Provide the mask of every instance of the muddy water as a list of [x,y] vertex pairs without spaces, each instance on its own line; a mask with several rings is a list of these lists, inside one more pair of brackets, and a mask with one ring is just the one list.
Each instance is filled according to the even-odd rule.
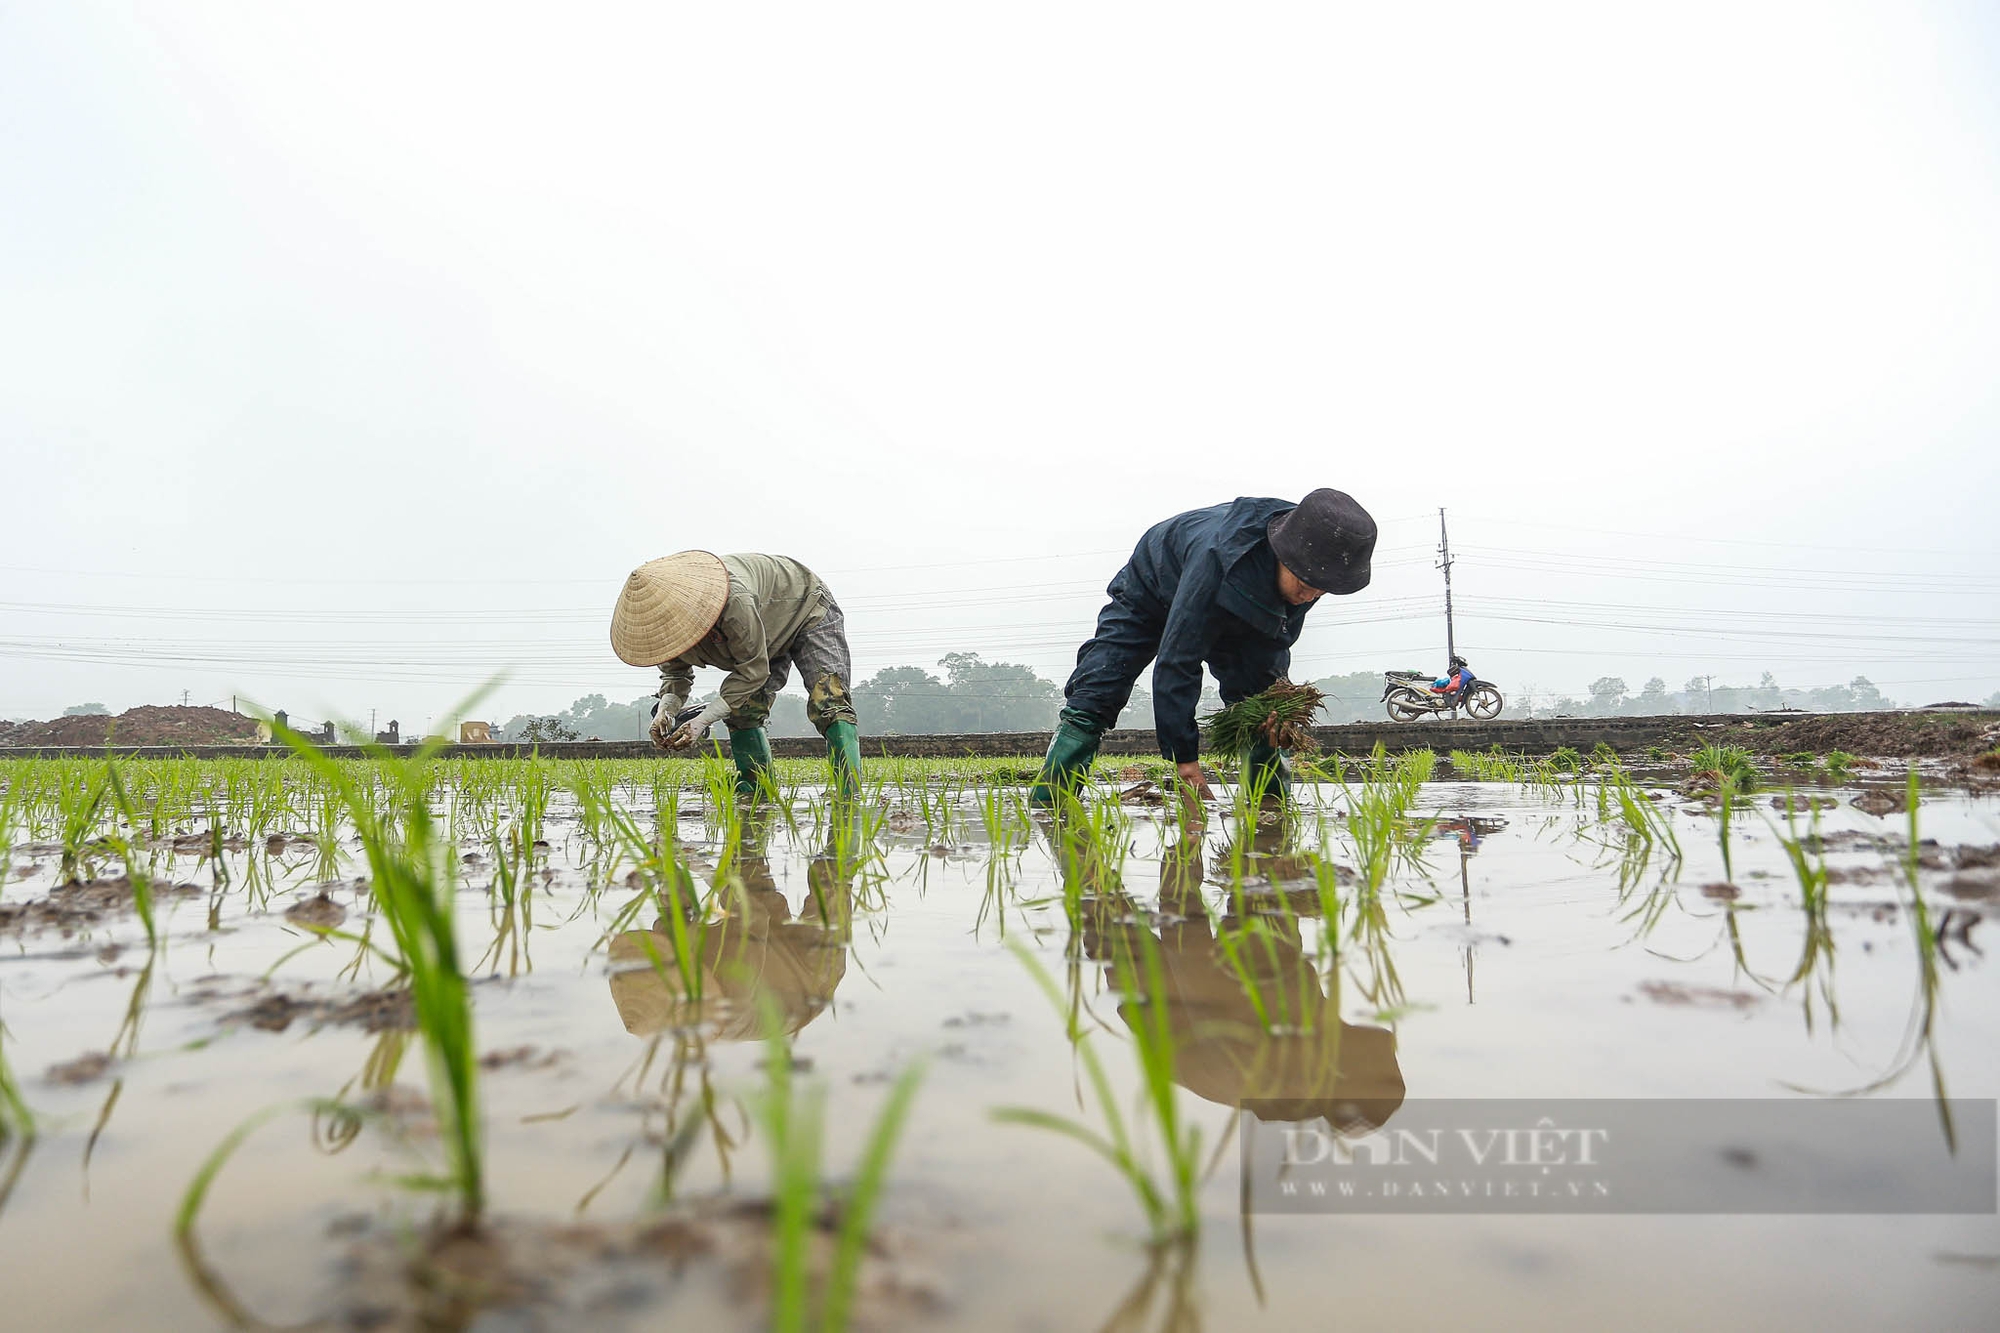
[[[1104,976],[1102,939],[1074,941],[1046,834],[996,860],[971,810],[948,832],[900,811],[880,838],[880,866],[848,883],[829,873],[810,837],[780,824],[744,865],[745,903],[712,942],[711,1003],[697,1017],[644,961],[641,932],[612,929],[634,896],[566,818],[554,822],[546,869],[512,923],[496,918],[487,863],[465,865],[459,925],[477,971],[492,1214],[513,1223],[625,1225],[657,1204],[674,1131],[705,1118],[670,1180],[682,1208],[761,1194],[766,1163],[743,1100],[764,1075],[739,965],[760,975],[812,1076],[829,1088],[828,1162],[844,1172],[897,1071],[922,1058],[929,1068],[883,1204],[886,1294],[867,1312],[874,1323],[992,1328],[1389,1325],[1584,1327],[1989,1325],[2000,1293],[2000,1221],[1987,1216],[1279,1217],[1239,1218],[1232,1104],[1244,1095],[1288,1099],[1302,1119],[1324,1113],[1391,1122],[1404,1097],[1814,1097],[1886,1081],[1870,1096],[1930,1098],[1935,1066],[1952,1098],[2000,1096],[2000,982],[1988,957],[2000,930],[1951,862],[1955,847],[2000,843],[2000,802],[1932,793],[1921,810],[1932,914],[1951,908],[1930,1046],[1905,1059],[1919,960],[1890,869],[1902,826],[1841,805],[1826,812],[1831,965],[1788,987],[1809,923],[1762,802],[1734,824],[1729,894],[1712,814],[1670,801],[1686,861],[1625,875],[1593,810],[1498,785],[1434,783],[1417,804],[1439,818],[1421,868],[1391,877],[1380,922],[1324,966],[1310,918],[1273,967],[1317,1017],[1312,1034],[1263,1037],[1211,940],[1230,923],[1230,867],[1242,850],[1251,903],[1309,874],[1320,831],[1255,836],[1217,816],[1199,856],[1165,856],[1158,812],[1140,809],[1123,877],[1091,883],[1115,930],[1151,930],[1173,981],[1183,1107],[1219,1154],[1203,1189],[1204,1236],[1191,1257],[1154,1261],[1131,1193],[1103,1163],[1067,1140],[990,1119],[1000,1105],[1076,1114],[1081,1076],[1059,1018],[1006,944],[1020,942],[1080,997],[1085,1025],[1123,1094],[1137,1088],[1130,1034]],[[172,900],[157,954],[130,917],[0,939],[0,1006],[9,1060],[43,1129],[0,1170],[0,1247],[7,1328],[215,1328],[238,1318],[291,1325],[343,1307],[351,1238],[420,1224],[431,1204],[385,1183],[427,1148],[421,1044],[307,1008],[279,1031],[271,993],[330,1007],[388,981],[388,970],[346,941],[317,942],[284,915],[321,876],[307,844],[234,857],[220,892],[211,866],[184,859],[179,874],[205,892]],[[689,1262],[586,1266],[558,1282],[548,1326],[657,1327],[667,1318],[753,1328],[759,1309],[727,1244]],[[169,1235],[182,1190],[223,1136],[259,1107],[334,1095],[402,1112],[365,1125],[292,1112],[258,1130],[221,1175],[199,1227],[206,1280],[195,1280]],[[17,849],[8,902],[47,893],[57,859]],[[350,863],[328,895],[356,933],[372,921]],[[821,901],[852,904],[846,944],[814,924]],[[698,855],[714,857],[696,818],[681,830]],[[1336,819],[1325,852],[1352,866]]]

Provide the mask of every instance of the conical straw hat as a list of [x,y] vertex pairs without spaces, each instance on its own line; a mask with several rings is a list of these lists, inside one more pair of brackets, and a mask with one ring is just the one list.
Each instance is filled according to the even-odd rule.
[[618,658],[632,666],[654,666],[666,663],[696,645],[716,624],[728,595],[728,573],[719,556],[694,549],[653,560],[632,571],[618,596],[610,629],[610,641]]

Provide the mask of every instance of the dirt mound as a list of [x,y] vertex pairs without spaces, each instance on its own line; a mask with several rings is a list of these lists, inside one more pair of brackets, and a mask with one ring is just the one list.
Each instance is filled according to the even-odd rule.
[[227,710],[192,706],[139,706],[114,717],[100,714],[67,716],[44,722],[0,723],[0,746],[95,746],[113,742],[124,746],[244,744],[256,740],[256,720]]
[[1741,745],[1760,754],[1784,754],[1803,751],[1822,753],[1836,749],[1859,755],[1900,758],[1969,755],[1993,746],[1988,736],[1995,722],[1992,712],[1982,713],[1879,713],[1814,715],[1774,724],[1767,718],[1733,720],[1731,725],[1707,733],[1693,732],[1689,738]]

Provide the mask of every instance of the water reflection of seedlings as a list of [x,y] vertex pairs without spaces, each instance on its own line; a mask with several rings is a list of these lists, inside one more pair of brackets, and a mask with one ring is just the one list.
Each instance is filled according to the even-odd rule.
[[1918,959],[1918,984],[1900,1055],[1887,1073],[1867,1090],[1887,1085],[1914,1064],[1920,1053],[1928,1059],[1933,1094],[1947,1146],[1956,1152],[1956,1136],[1935,1034],[1941,976],[1938,969],[1940,939],[1921,888],[1919,810],[1921,795],[1918,771],[1912,763],[1906,778],[1907,839],[1902,860],[1903,878],[1908,897],[1906,912]]
[[[1200,1327],[1200,1314],[1195,1285],[1200,1250],[1196,1240],[1180,1244],[1151,1247],[1144,1272],[1100,1327],[1101,1333],[1135,1333],[1150,1326],[1156,1302],[1160,1308],[1159,1328],[1170,1333],[1195,1333]],[[1243,1225],[1247,1228],[1251,1216],[1246,1209]]]
[[[131,992],[124,1015],[107,1049],[111,1061],[128,1060],[135,1056],[146,1003],[159,953],[156,949],[150,951]],[[123,1080],[122,1074],[113,1083],[87,1137],[81,1161],[86,1199],[88,1195],[89,1169],[96,1145],[107,1127],[122,1094]]]
[[525,856],[519,839],[503,839],[496,832],[489,835],[489,846],[494,860],[495,878],[489,889],[489,913],[493,929],[492,941],[475,967],[475,971],[486,971],[489,963],[497,973],[504,954],[508,976],[513,977],[533,968],[529,945],[530,935],[533,929],[532,902],[533,889]]
[[[733,1131],[724,1123],[724,1102],[717,1094],[710,1077],[704,1036],[690,1029],[652,1034],[641,1057],[614,1083],[610,1094],[616,1097],[629,1080],[634,1097],[665,1109],[664,1129],[656,1135],[651,1127],[655,1106],[647,1104],[643,1132],[628,1143],[610,1169],[579,1198],[575,1211],[580,1216],[626,1167],[642,1142],[657,1139],[664,1143],[661,1171],[651,1193],[651,1207],[662,1208],[673,1200],[681,1174],[703,1129],[709,1131],[725,1189],[733,1179],[733,1157],[748,1129],[747,1114],[739,1103],[734,1103],[741,1124]],[[668,1039],[672,1041],[656,1097],[648,1097],[642,1090]],[[695,1074],[696,1086],[689,1088],[690,1070]]]
[[810,1234],[825,1205],[833,1204],[833,1255],[826,1274],[817,1323],[826,1330],[847,1328],[860,1265],[891,1158],[925,1070],[921,1062],[910,1064],[896,1079],[863,1147],[852,1181],[845,1190],[833,1196],[822,1179],[825,1085],[815,1081],[800,1087],[782,1017],[774,1003],[762,1005],[766,1029],[766,1085],[755,1101],[770,1157],[773,1198],[772,1234],[772,1328],[787,1333],[806,1328],[809,1304]]
[[[1801,911],[1804,923],[1800,957],[1790,976],[1784,979],[1784,989],[1805,985],[1802,1010],[1808,1034],[1815,1029],[1815,995],[1824,1006],[1830,1023],[1837,1027],[1839,1019],[1833,976],[1835,941],[1829,917],[1828,871],[1824,859],[1817,806],[1807,802],[1810,813],[1806,836],[1801,838],[1796,821],[1797,802],[1788,792],[1784,799],[1786,830],[1780,834],[1773,823],[1772,830],[1785,853],[1799,886]],[[1731,911],[1731,932],[1739,967],[1755,980],[1763,981],[1744,962]]]
[[[1296,950],[1301,925],[1285,883],[1312,878],[1316,886],[1304,898],[1308,911],[1323,910],[1316,857],[1288,851],[1288,821],[1260,827],[1253,812],[1238,824],[1238,834],[1216,860],[1226,872],[1229,909],[1214,932],[1214,941],[1257,1016],[1261,1028],[1269,1033],[1309,1031],[1317,1018],[1319,994],[1307,971],[1288,966],[1285,954]],[[1208,922],[1200,894],[1201,868],[1199,848],[1184,840],[1162,854],[1160,910]],[[1253,907],[1246,881],[1253,878],[1270,885]]]
[[1103,1066],[1056,983],[1034,957],[1018,944],[1010,946],[1064,1021],[1067,1036],[1087,1074],[1104,1128],[1101,1133],[1081,1121],[1033,1108],[1007,1107],[994,1110],[995,1120],[1048,1130],[1076,1141],[1111,1163],[1141,1202],[1154,1245],[1195,1238],[1200,1228],[1198,1189],[1200,1127],[1183,1123],[1175,1093],[1174,1038],[1167,1015],[1166,986],[1157,943],[1149,932],[1140,931],[1139,958],[1121,949],[1113,966],[1122,998],[1120,1010],[1133,1035],[1132,1047],[1142,1083],[1142,1112],[1149,1116],[1167,1162],[1164,1182],[1140,1156],[1137,1133],[1128,1125]]
[[33,1148],[37,1132],[35,1116],[21,1095],[6,1054],[7,1033],[4,1024],[0,1024],[0,1213],[4,1208]]
[[[1916,985],[1910,1011],[1897,1051],[1879,1076],[1860,1086],[1843,1090],[1840,1095],[1867,1095],[1896,1083],[1922,1058],[1927,1061],[1933,1097],[1948,1150],[1956,1152],[1956,1131],[1935,1036],[1942,979],[1938,964],[1943,944],[1920,883],[1920,779],[1913,764],[1906,778],[1907,842],[1901,850],[1899,893],[1904,916],[1909,923],[1917,961]],[[1831,944],[1827,948],[1829,977]]]
[[380,1094],[392,1087],[410,1038],[407,1029],[389,1028],[380,1033],[359,1074],[346,1081],[332,1099],[312,1106],[312,1136],[315,1146],[326,1155],[336,1155],[351,1145],[363,1126],[364,1118],[351,1103],[350,1095],[357,1087],[364,1094]]
[[[673,1199],[681,1171],[689,1159],[696,1136],[706,1128],[715,1152],[725,1187],[732,1178],[731,1157],[747,1130],[747,1121],[733,1134],[723,1123],[721,1102],[710,1078],[704,1039],[694,1033],[675,1033],[673,1057],[661,1084],[667,1107],[661,1173],[653,1191],[655,1207],[664,1206]],[[690,1070],[695,1071],[697,1085],[691,1089],[686,1085]],[[691,1102],[695,1113],[689,1115],[683,1108]]]

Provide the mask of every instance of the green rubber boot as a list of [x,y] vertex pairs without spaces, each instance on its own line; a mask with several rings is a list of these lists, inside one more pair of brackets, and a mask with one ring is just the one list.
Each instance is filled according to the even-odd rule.
[[851,722],[835,721],[828,726],[825,733],[829,760],[832,765],[836,789],[840,795],[850,797],[858,795],[860,790],[861,758],[857,726]]
[[760,727],[729,731],[730,752],[738,771],[736,789],[739,796],[754,797],[764,790],[764,777],[772,767],[772,755],[765,731]]
[[1260,794],[1265,803],[1282,803],[1290,797],[1290,777],[1283,751],[1259,740],[1245,756],[1240,777],[1240,785],[1247,798]]
[[1064,708],[1042,766],[1030,791],[1030,804],[1039,807],[1054,806],[1059,790],[1073,788],[1088,770],[1097,753],[1105,724],[1093,714],[1070,708]]

